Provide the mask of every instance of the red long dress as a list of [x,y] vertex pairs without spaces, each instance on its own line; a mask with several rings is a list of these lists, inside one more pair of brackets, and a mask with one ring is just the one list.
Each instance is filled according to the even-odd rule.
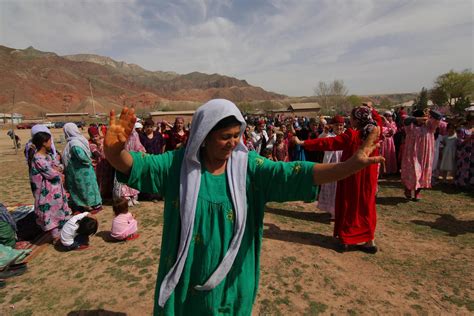
[[[337,182],[335,210],[335,219],[334,236],[340,239],[341,243],[349,245],[357,244],[373,240],[376,226],[376,198],[378,171],[378,164],[373,164],[344,179]],[[360,131],[349,128],[344,133],[334,137],[324,138],[320,138],[304,141],[304,147],[306,150],[327,151],[335,151],[342,150],[341,162],[348,160],[356,151],[362,143]],[[374,121],[381,122],[380,118],[377,114],[373,112]],[[377,148],[370,156],[378,156],[379,152]]]

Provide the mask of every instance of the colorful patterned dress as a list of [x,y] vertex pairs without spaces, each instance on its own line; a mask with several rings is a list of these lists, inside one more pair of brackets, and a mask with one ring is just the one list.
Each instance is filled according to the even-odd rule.
[[472,133],[469,129],[462,129],[460,133],[458,133],[458,139],[456,155],[456,173],[454,181],[455,185],[461,187],[474,186],[474,160],[473,149],[474,141]]
[[406,135],[404,148],[403,152],[401,172],[401,180],[407,190],[416,190],[420,188],[431,188],[432,166],[435,148],[434,133],[439,123],[439,121],[430,118],[427,123],[420,126],[413,124],[404,127]]
[[107,199],[111,199],[112,197],[115,170],[106,159],[103,149],[103,140],[101,139],[101,144],[96,144],[90,141],[89,140],[89,145],[92,156],[92,164],[95,171],[100,193],[102,198]]
[[30,175],[30,184],[35,200],[35,211],[37,223],[45,232],[55,228],[61,228],[71,215],[70,209],[68,205],[66,193],[64,189],[61,177],[62,173],[58,169],[59,162],[55,162],[49,154],[45,156],[39,153],[35,153],[31,162]]
[[384,168],[381,168],[381,172],[384,174],[394,174],[398,172],[397,160],[395,147],[393,135],[397,132],[397,127],[395,122],[384,122],[382,129],[383,140],[380,149],[381,154],[385,159]]
[[[226,173],[216,176],[202,169],[201,182],[196,209],[193,236],[180,281],[162,310],[158,304],[159,289],[164,278],[175,262],[180,238],[179,177],[184,150],[178,150],[159,155],[146,155],[139,153],[132,153],[133,165],[127,184],[145,192],[161,193],[165,200],[163,233],[155,299],[154,315],[251,315],[253,303],[257,294],[260,268],[260,251],[262,242],[264,206],[266,202],[272,201],[311,200],[315,194],[313,183],[313,163],[305,162],[274,162],[264,158],[252,150],[248,155],[247,182],[247,220],[240,248],[231,270],[219,285],[210,291],[198,291],[193,287],[206,281],[216,268],[227,251],[233,236],[235,211],[231,200]],[[125,176],[118,174],[119,180],[126,181]]]
[[[140,191],[132,188],[123,183],[122,183],[115,178],[114,185],[114,198],[123,197],[129,200],[132,199],[137,199],[138,195]],[[129,151],[145,153],[146,151],[143,145],[141,144],[138,133],[133,129],[131,134],[125,145],[125,150]]]
[[91,159],[81,147],[75,146],[70,149],[71,154],[71,158],[65,169],[66,181],[66,187],[70,195],[70,203],[72,208],[76,211],[81,211],[85,208],[92,207],[96,207],[102,204],[102,201],[96,177]]

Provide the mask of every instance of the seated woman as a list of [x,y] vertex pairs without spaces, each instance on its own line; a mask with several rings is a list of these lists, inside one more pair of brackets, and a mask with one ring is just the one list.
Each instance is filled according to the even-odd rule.
[[203,105],[195,112],[189,138],[186,147],[160,155],[148,155],[140,153],[131,153],[125,150],[125,142],[133,129],[136,118],[133,110],[123,109],[118,123],[112,110],[110,117],[110,125],[105,142],[106,157],[119,172],[119,179],[142,191],[163,194],[165,202],[163,233],[155,299],[155,315],[209,315],[222,314],[250,315],[258,289],[260,251],[262,243],[264,204],[269,201],[307,200],[315,196],[313,185],[335,181],[348,176],[371,164],[380,162],[384,158],[368,156],[375,148],[374,140],[379,136],[377,128],[350,160],[335,164],[316,164],[309,162],[272,162],[247,149],[241,140],[246,124],[238,108],[229,100],[215,99]]

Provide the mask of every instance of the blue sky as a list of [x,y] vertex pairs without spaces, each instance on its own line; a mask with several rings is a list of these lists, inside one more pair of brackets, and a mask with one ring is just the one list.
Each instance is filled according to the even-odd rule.
[[232,1],[228,0],[124,1],[81,1],[1,0],[0,5],[0,45],[23,49],[29,46],[63,55],[68,54],[89,53],[108,56],[116,60],[137,64],[149,70],[175,71],[182,74],[196,71],[233,76],[268,90],[293,96],[313,95],[313,89],[319,81],[343,80],[352,94],[363,94],[404,92],[417,92],[424,86],[430,88],[437,76],[452,69],[459,71],[474,67],[473,0],[421,0],[417,1],[365,0],[292,0]]

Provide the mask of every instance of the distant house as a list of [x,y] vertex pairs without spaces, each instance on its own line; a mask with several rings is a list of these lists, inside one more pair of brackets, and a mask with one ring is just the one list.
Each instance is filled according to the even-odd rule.
[[24,118],[25,117],[21,114],[17,113],[0,113],[0,122],[4,124],[10,123],[17,124],[22,122]]
[[89,113],[84,113],[79,112],[75,113],[46,113],[46,117],[52,120],[58,121],[77,120],[83,120],[88,117]]
[[308,102],[306,103],[291,103],[289,107],[288,106],[288,111],[294,113],[295,115],[308,116],[313,116],[317,114],[321,109],[321,106],[316,102]]
[[149,112],[149,115],[152,119],[159,118],[159,120],[164,120],[169,122],[170,123],[174,123],[175,118],[179,116],[184,118],[185,123],[190,123],[195,112],[194,110],[185,110],[183,111],[159,111]]

